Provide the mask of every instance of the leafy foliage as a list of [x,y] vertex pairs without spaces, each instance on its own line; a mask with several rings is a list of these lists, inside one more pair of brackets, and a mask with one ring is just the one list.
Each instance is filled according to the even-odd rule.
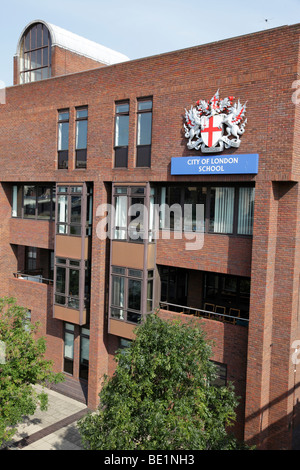
[[32,324],[27,321],[26,309],[17,305],[15,299],[9,298],[0,298],[0,340],[4,346],[0,360],[0,445],[11,438],[15,432],[15,428],[24,415],[33,415],[38,403],[43,411],[47,408],[47,393],[34,391],[33,385],[38,384],[42,385],[63,380],[63,375],[52,373],[52,362],[44,359],[46,344],[44,337],[35,338],[38,330],[38,323]]
[[147,315],[146,321],[136,330],[136,338],[127,349],[119,351],[116,356],[118,364],[114,375],[109,380],[106,376],[100,395],[100,405],[96,413],[89,414],[79,422],[78,426],[86,449],[95,450],[182,450],[229,449],[237,447],[235,440],[227,434],[226,428],[234,422],[237,402],[232,386],[222,387],[214,387],[215,367],[211,361],[211,347],[206,340],[203,332],[197,326],[161,320],[157,314]]

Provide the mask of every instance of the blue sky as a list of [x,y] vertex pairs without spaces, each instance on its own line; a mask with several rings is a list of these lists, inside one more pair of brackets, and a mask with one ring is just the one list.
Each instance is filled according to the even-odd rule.
[[254,0],[250,2],[242,0],[209,0],[186,1],[178,0],[150,0],[146,2],[141,0],[53,0],[49,1],[39,0],[10,0],[1,4],[0,27],[0,81],[11,87],[13,76],[13,59],[20,34],[25,26],[34,19],[41,19],[61,27],[123,53],[133,59],[185,48],[288,24],[300,23],[300,0]]

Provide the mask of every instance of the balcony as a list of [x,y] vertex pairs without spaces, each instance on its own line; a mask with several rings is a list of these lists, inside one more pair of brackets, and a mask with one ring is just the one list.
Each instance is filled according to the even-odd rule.
[[165,311],[176,312],[183,314],[201,318],[213,320],[221,322],[226,323],[248,327],[249,319],[241,317],[239,309],[229,309],[229,312],[225,307],[221,306],[217,306],[213,304],[204,304],[209,310],[198,309],[193,307],[189,307],[165,302],[160,302],[160,309]]
[[20,271],[13,273],[13,274],[15,278],[35,282],[51,285],[53,285],[53,279],[50,279],[44,278],[42,274],[42,270],[34,270],[32,271],[24,272],[26,271]]

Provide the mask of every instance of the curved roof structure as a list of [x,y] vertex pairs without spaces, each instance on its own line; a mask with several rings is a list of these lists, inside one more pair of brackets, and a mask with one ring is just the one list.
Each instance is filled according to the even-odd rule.
[[17,48],[17,55],[19,55],[21,41],[26,30],[35,24],[40,23],[44,24],[48,29],[51,36],[52,46],[57,46],[70,51],[108,65],[123,62],[130,60],[127,56],[123,54],[101,45],[57,26],[46,22],[42,20],[34,20],[28,24],[21,33]]

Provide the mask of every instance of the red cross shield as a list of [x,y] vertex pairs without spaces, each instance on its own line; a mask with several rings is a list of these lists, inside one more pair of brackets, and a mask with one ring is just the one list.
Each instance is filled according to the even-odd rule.
[[204,121],[203,122],[203,127],[204,127],[201,131],[201,136],[205,145],[209,147],[213,147],[217,144],[219,140],[223,135],[223,127],[222,123],[223,117],[220,115],[214,115],[207,119],[206,117]]

